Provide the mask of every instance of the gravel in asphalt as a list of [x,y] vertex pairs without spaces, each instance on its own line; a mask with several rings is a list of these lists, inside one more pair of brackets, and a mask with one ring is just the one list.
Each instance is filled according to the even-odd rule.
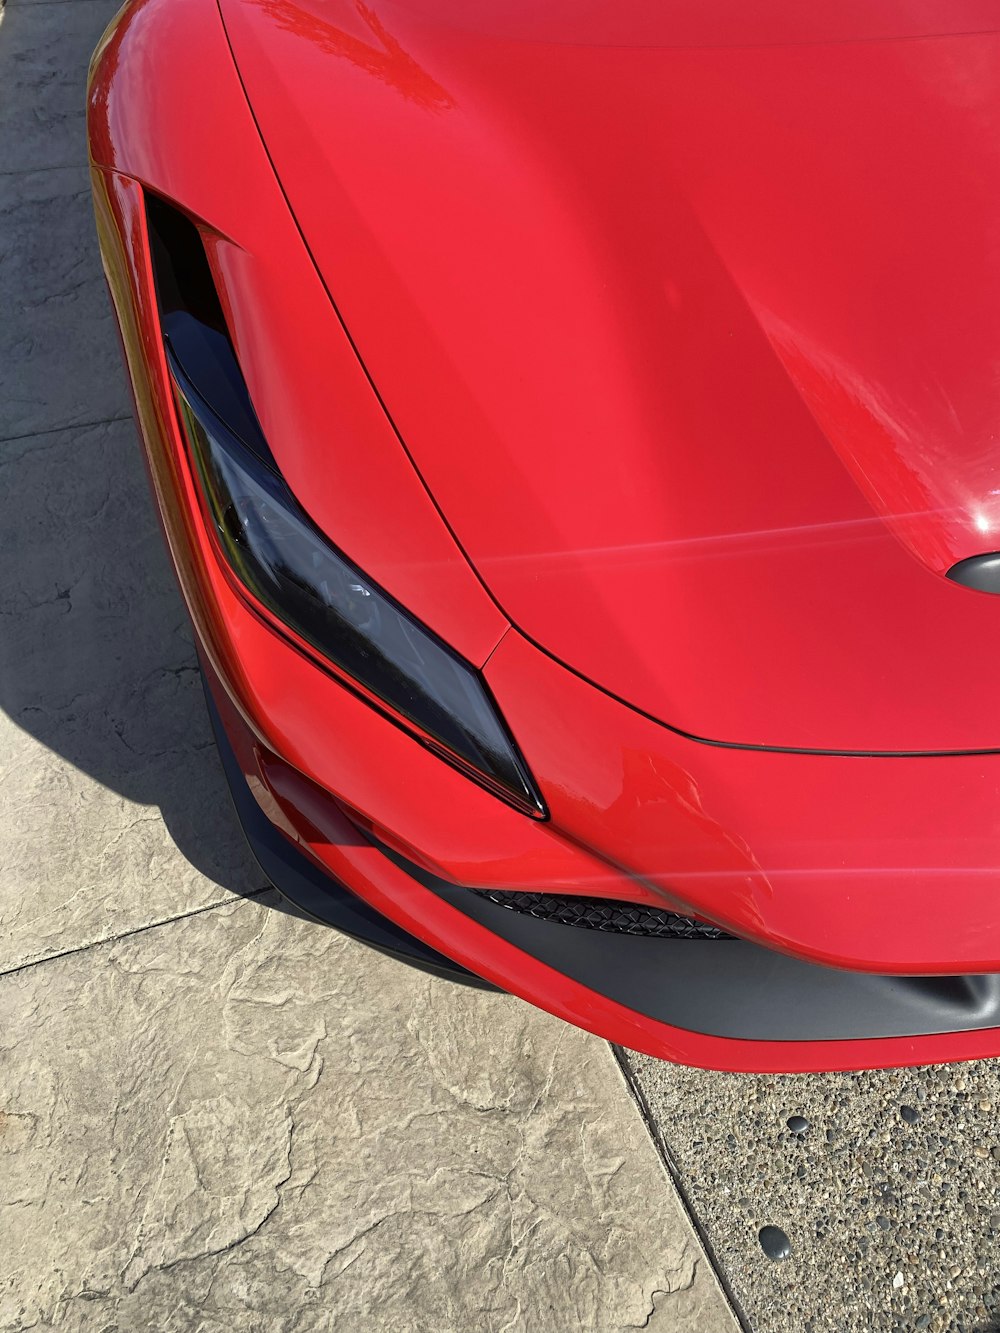
[[[630,1053],[625,1058],[669,1160],[755,1333],[842,1333],[855,1330],[996,1333],[1000,1325],[1000,1066],[996,1061],[895,1071],[791,1076],[730,1075],[675,1067]],[[787,1235],[789,1254],[779,1258],[782,1247],[771,1228]]]

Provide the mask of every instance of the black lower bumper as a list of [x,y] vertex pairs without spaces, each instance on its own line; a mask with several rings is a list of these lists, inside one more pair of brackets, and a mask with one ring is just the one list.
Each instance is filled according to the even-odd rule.
[[[732,1040],[765,1041],[824,1041],[923,1036],[1000,1027],[1000,975],[927,976],[887,976],[818,966],[739,939],[661,939],[579,929],[513,912],[463,888],[437,881],[433,886],[439,895],[500,936],[583,985],[653,1019],[689,1031]],[[408,866],[410,873],[427,882],[419,868]]]

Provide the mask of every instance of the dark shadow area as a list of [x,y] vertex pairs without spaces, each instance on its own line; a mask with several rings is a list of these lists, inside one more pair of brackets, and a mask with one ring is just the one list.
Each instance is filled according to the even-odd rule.
[[[4,725],[5,833],[24,894],[42,889],[33,915],[49,912],[48,937],[58,931],[57,897],[44,894],[45,878],[57,878],[65,901],[90,883],[99,885],[94,911],[120,886],[134,895],[158,883],[158,906],[169,902],[178,875],[154,822],[127,838],[120,836],[147,816],[115,803],[115,797],[160,811],[171,838],[187,861],[210,880],[238,894],[260,891],[266,882],[242,838],[212,737],[187,617],[166,555],[135,430],[98,251],[88,184],[84,119],[87,60],[119,1],[70,5],[11,0],[0,23],[0,324],[0,708],[17,726]],[[99,783],[112,797],[75,778],[52,754]],[[177,885],[177,907],[187,906]],[[25,742],[24,732],[46,750]]]
[[[0,707],[25,732],[103,786],[140,805],[158,807],[173,841],[186,858],[209,879],[237,893],[260,890],[265,881],[247,850],[234,813],[208,721],[187,616],[166,557],[133,424],[128,420],[88,427],[73,427],[2,444],[0,518],[3,546],[0,653]],[[85,373],[84,365],[64,368],[64,373]]]

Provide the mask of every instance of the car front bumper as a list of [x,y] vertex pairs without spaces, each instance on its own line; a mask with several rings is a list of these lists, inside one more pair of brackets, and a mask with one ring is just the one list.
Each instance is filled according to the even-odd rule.
[[[275,800],[249,757],[259,753],[253,735],[244,729],[215,682],[207,690],[209,710],[234,803],[249,844],[269,879],[286,898],[313,917],[411,965],[464,983],[509,989],[620,1042],[672,1059],[733,1069],[786,1070],[920,1061],[993,1050],[1000,1019],[1000,975],[908,977],[849,971],[812,964],[740,939],[664,939],[600,931],[544,920],[500,906],[486,896],[432,874],[390,850],[313,791],[310,812],[296,832],[288,819],[288,802],[279,799],[269,819],[261,808]],[[429,937],[492,978],[492,983],[427,943]]]

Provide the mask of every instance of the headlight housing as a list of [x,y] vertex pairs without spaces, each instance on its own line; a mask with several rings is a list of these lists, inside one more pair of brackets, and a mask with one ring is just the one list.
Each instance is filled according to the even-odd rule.
[[537,818],[545,815],[543,801],[480,673],[355,567],[312,522],[281,476],[260,429],[226,327],[200,236],[192,221],[151,195],[146,208],[162,330],[180,417],[207,516],[222,555],[245,594],[300,639],[361,696],[440,755],[499,796]]

